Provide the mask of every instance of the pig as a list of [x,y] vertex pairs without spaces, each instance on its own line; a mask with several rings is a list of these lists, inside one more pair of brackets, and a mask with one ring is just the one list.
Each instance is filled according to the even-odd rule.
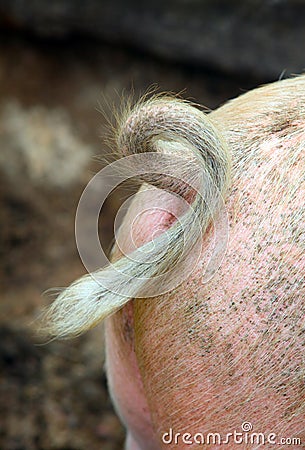
[[[140,177],[143,184],[133,201],[118,232],[119,245],[115,245],[112,252],[113,264],[96,272],[95,277],[86,275],[62,292],[49,309],[44,322],[47,332],[56,337],[76,336],[105,319],[106,367],[109,389],[115,408],[127,431],[125,450],[249,448],[305,448],[305,360],[304,217],[305,75],[269,84],[244,94],[207,114],[188,102],[167,96],[157,96],[139,103],[124,114],[117,126],[116,143],[121,157],[148,152],[166,153],[178,178],[168,175],[145,174]],[[183,246],[177,222],[181,216],[191,255],[197,250],[198,256],[189,275],[171,289],[158,291],[150,281],[174,264]],[[221,262],[210,278],[204,278],[212,236],[223,209],[228,220],[228,238]],[[170,244],[159,260],[165,235]],[[147,249],[151,241],[155,243],[152,250],[138,255],[137,250]],[[215,238],[224,240],[226,232],[220,231]],[[189,208],[185,210],[178,198],[182,198]],[[151,203],[165,207],[149,209]]]

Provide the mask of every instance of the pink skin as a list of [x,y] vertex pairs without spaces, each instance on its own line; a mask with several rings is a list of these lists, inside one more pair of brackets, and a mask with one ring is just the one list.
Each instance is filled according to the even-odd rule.
[[[158,448],[158,439],[154,439],[154,432],[152,427],[149,409],[145,395],[134,346],[133,302],[129,302],[124,308],[105,322],[106,348],[106,364],[109,388],[113,401],[119,416],[128,430],[125,450],[153,450]],[[141,194],[141,201],[135,201],[125,217],[124,224],[124,229],[132,230],[132,224],[136,223],[136,229],[141,231],[138,235],[129,237],[126,233],[119,233],[118,239],[122,250],[128,254],[134,249],[134,245],[139,246],[151,240],[151,235],[156,236],[167,229],[173,220],[172,214],[164,212],[166,208],[179,214],[179,209],[173,205],[172,196],[165,193],[160,193],[153,189]],[[151,204],[151,192],[155,192],[155,197],[162,205],[162,211],[155,209],[142,213],[143,203]],[[116,247],[112,260],[118,259],[121,253]],[[131,241],[136,238],[135,244]]]
[[[176,291],[154,299],[134,300],[106,321],[106,364],[110,391],[117,411],[127,429],[126,450],[144,450],[200,448],[254,448],[253,446],[231,444],[222,446],[188,445],[181,443],[166,445],[161,440],[161,434],[172,428],[178,432],[201,433],[240,431],[241,423],[248,421],[252,423],[254,432],[275,433],[280,437],[300,436],[305,443],[304,428],[305,416],[303,407],[305,400],[302,359],[304,343],[298,333],[305,321],[298,313],[304,301],[304,286],[301,282],[305,267],[304,253],[298,243],[288,238],[294,216],[304,205],[304,188],[292,193],[282,188],[299,181],[305,171],[300,157],[286,170],[287,155],[282,144],[295,149],[305,137],[305,133],[287,138],[282,136],[262,140],[257,152],[262,166],[248,164],[248,170],[240,177],[235,179],[227,203],[227,208],[230,220],[230,237],[226,254],[221,266],[209,284],[201,283],[210,231],[204,238],[201,261],[190,279],[181,284]],[[141,245],[172,224],[173,215],[156,210],[141,215],[135,223],[133,235],[137,245]],[[121,233],[124,251],[128,253],[133,247],[128,233],[132,226],[132,217],[136,217],[144,202],[149,207],[153,194],[150,190],[141,200],[140,204],[135,200],[125,220]],[[180,215],[179,207],[163,193],[162,207],[171,204],[171,212]],[[297,445],[287,447],[276,444],[277,448],[304,448]],[[292,287],[287,291],[287,283],[280,280],[290,280]],[[115,249],[114,259],[120,258],[120,251]],[[295,320],[290,320],[288,328],[286,318],[295,316]],[[305,128],[304,123],[298,123],[298,128]],[[266,445],[261,448],[276,448]]]
[[132,333],[133,322],[132,303],[129,303],[120,313],[116,314],[114,318],[106,321],[106,331],[108,344],[106,348],[107,370],[109,389],[118,414],[128,431],[126,445],[126,450],[138,450],[146,448],[152,450],[158,447],[157,441],[150,443],[153,440],[154,432],[152,428],[149,410],[145,395],[141,377],[134,349]]

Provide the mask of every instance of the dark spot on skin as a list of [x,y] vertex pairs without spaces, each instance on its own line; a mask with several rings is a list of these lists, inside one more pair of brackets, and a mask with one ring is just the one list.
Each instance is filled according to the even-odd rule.
[[132,300],[121,310],[122,326],[122,333],[124,341],[129,344],[133,347],[134,345],[134,325],[133,304],[133,300]]

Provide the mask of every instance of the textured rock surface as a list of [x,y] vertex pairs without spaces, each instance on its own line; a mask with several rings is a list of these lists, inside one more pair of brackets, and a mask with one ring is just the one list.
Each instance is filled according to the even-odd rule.
[[0,166],[10,179],[25,177],[33,184],[57,187],[66,187],[78,181],[84,169],[89,163],[92,150],[89,146],[78,140],[66,112],[62,109],[50,110],[40,105],[27,110],[15,101],[4,105],[0,119],[2,133],[0,133]]
[[34,0],[30,2],[15,0],[0,0],[0,14],[2,24],[13,28],[31,30],[40,35],[59,37],[81,33],[105,39],[112,42],[131,45],[154,53],[168,59],[185,62],[236,74],[246,73],[262,77],[279,77],[283,71],[298,73],[305,69],[304,56],[305,28],[304,23],[305,3],[300,0],[219,0],[178,0],[165,2],[161,0],[150,2],[138,0],[127,1],[121,0],[89,0],[85,2],[78,0],[57,0],[50,2],[46,0]]
[[95,347],[93,359],[92,338],[83,338],[79,343],[52,343],[45,346],[37,346],[32,337],[23,331],[0,326],[0,352],[1,438],[1,448],[9,450],[25,449],[58,450],[62,449],[93,450],[118,450],[122,449],[123,430],[114,414],[107,394],[105,377],[101,373],[101,357],[100,347]]

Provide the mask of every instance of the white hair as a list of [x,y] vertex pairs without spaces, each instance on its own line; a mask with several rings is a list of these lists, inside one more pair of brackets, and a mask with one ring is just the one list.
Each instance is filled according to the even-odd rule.
[[[191,248],[210,223],[213,213],[217,210],[220,198],[226,193],[230,180],[230,158],[227,146],[222,134],[214,125],[207,115],[188,102],[169,96],[155,96],[148,100],[141,101],[134,107],[124,113],[118,124],[115,139],[117,151],[120,157],[149,152],[156,152],[168,154],[168,165],[175,165],[176,177],[161,175],[167,171],[165,167],[156,168],[154,173],[141,175],[140,181],[171,191],[188,199],[193,191],[192,202],[185,214],[166,231],[153,240],[153,247],[150,241],[129,255],[123,257],[114,263],[93,273],[83,276],[61,292],[44,314],[42,329],[48,335],[61,338],[76,336],[89,329],[120,308],[135,296],[141,296],[141,291],[158,276],[174,265],[184,248]],[[163,249],[166,242],[171,250],[164,255]],[[175,146],[180,157],[176,158],[173,152]],[[199,186],[195,190],[189,186]],[[180,182],[187,179],[190,183]]]

